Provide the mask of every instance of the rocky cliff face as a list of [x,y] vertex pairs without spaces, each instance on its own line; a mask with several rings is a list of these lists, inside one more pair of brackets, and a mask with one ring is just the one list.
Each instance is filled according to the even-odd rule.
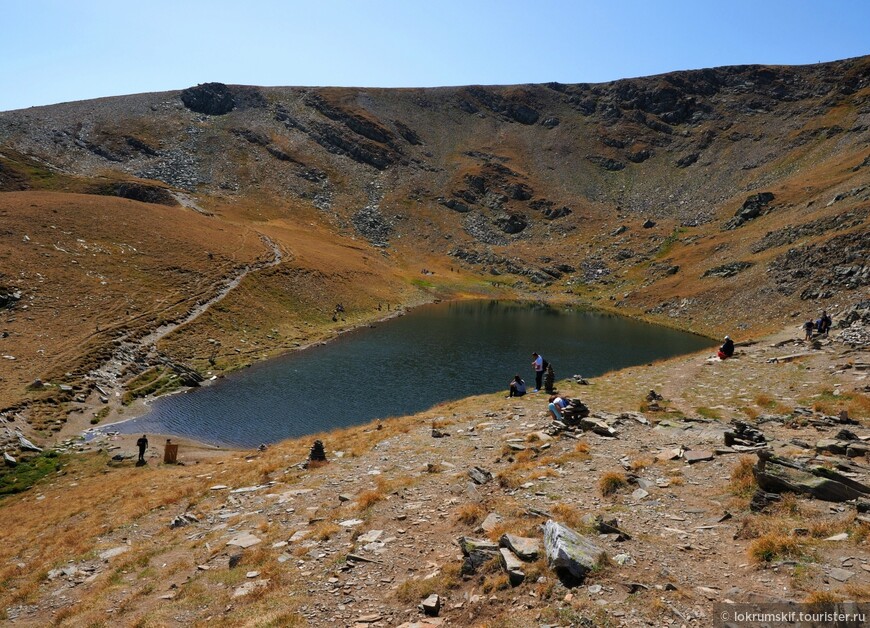
[[870,188],[870,57],[804,67],[741,66],[684,72],[598,84],[560,84],[422,89],[262,88],[209,83],[174,92],[135,95],[0,113],[0,190],[47,189],[119,196],[144,202],[188,207],[256,226],[270,220],[291,232],[303,224],[325,229],[323,237],[366,242],[398,268],[428,267],[434,259],[520,292],[574,294],[611,307],[703,331],[752,327],[803,309],[844,305],[868,285],[867,226]]

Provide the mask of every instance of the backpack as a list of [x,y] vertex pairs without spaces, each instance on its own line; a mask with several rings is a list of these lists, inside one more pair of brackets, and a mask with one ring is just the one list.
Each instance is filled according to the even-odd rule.
[[546,372],[550,364],[546,359],[542,358],[542,369],[545,373]]

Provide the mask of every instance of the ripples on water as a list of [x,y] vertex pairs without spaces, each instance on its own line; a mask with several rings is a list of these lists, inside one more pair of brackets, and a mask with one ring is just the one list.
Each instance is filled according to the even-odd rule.
[[155,400],[148,415],[110,427],[126,433],[159,433],[179,435],[210,443],[247,447],[387,417],[416,413],[444,401],[507,389],[508,381],[518,372],[533,389],[532,351],[539,352],[552,363],[558,380],[578,373],[589,378],[616,369],[711,347],[713,343],[707,338],[599,312],[560,309],[534,304],[492,301],[462,301],[419,307],[405,316],[347,333],[328,343],[257,364],[200,389]]

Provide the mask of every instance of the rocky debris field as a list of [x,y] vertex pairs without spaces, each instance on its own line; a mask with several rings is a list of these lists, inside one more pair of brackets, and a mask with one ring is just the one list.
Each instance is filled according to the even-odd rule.
[[[723,602],[866,600],[870,595],[870,559],[866,550],[870,480],[866,345],[854,347],[840,337],[865,326],[859,315],[844,329],[804,343],[797,329],[738,349],[734,358],[723,362],[696,355],[587,380],[580,376],[557,383],[565,395],[582,400],[591,411],[589,417],[553,422],[542,393],[510,399],[495,395],[446,404],[422,415],[321,436],[328,462],[306,463],[306,444],[284,444],[179,469],[196,486],[129,521],[82,532],[93,537],[91,549],[74,556],[40,556],[38,547],[20,547],[10,559],[18,564],[3,613],[13,625],[41,625],[59,617],[82,622],[97,611],[124,623],[248,625],[260,616],[312,626],[539,625],[710,625],[715,604]],[[148,465],[125,476],[132,495],[181,479],[160,478],[174,471],[150,451]],[[0,512],[2,518],[16,515],[15,507],[43,510],[69,482],[61,477],[26,494]],[[110,476],[134,465],[129,452],[108,451],[112,441],[89,445],[103,448]],[[44,575],[31,582],[29,596],[14,595],[47,560]],[[104,481],[96,475],[75,480],[97,487]]]

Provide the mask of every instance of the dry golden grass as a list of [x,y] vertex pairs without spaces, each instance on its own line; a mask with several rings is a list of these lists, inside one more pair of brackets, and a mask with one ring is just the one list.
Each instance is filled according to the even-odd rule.
[[748,549],[749,556],[756,562],[760,563],[769,562],[782,558],[796,558],[800,556],[802,552],[801,547],[797,540],[793,537],[785,534],[775,533],[767,533],[751,543]]
[[507,469],[506,470],[499,472],[496,477],[499,484],[502,488],[510,489],[514,489],[518,488],[526,481],[524,475],[515,470]]
[[640,471],[649,467],[654,464],[654,460],[649,457],[641,457],[630,462],[630,467],[632,471]]
[[313,528],[309,537],[320,541],[324,541],[328,540],[340,532],[341,530],[340,526],[330,521],[321,521]]
[[608,472],[603,474],[599,480],[599,492],[605,497],[610,496],[625,488],[628,484],[625,474],[620,472]]
[[553,505],[550,510],[554,517],[556,519],[565,525],[576,530],[584,529],[586,526],[583,521],[584,514],[578,509],[567,504],[561,503]]
[[822,539],[845,532],[851,532],[854,524],[854,514],[831,519],[818,519],[811,522],[809,526],[810,536],[818,539]]
[[443,595],[448,591],[457,587],[461,582],[461,563],[455,562],[443,565],[439,570],[438,574],[430,578],[413,578],[402,582],[396,590],[396,599],[405,604],[416,604],[434,592]]
[[870,585],[860,583],[850,583],[845,584],[844,590],[850,600],[861,602],[865,602],[870,601]]
[[488,575],[484,579],[484,581],[481,587],[484,593],[489,594],[500,591],[507,590],[511,588],[509,577],[506,573],[497,573]]
[[372,489],[361,492],[357,497],[354,505],[358,511],[365,511],[386,498],[386,494],[380,489]]
[[803,601],[806,604],[814,608],[818,608],[840,603],[846,599],[838,593],[829,590],[821,591],[816,590],[811,592],[806,595]]
[[458,508],[456,514],[456,521],[465,525],[472,526],[476,525],[482,521],[486,514],[486,510],[478,503],[466,503]]
[[732,494],[744,498],[751,497],[757,488],[757,483],[753,471],[755,459],[749,456],[741,456],[735,465],[732,469],[729,484],[729,489]]

